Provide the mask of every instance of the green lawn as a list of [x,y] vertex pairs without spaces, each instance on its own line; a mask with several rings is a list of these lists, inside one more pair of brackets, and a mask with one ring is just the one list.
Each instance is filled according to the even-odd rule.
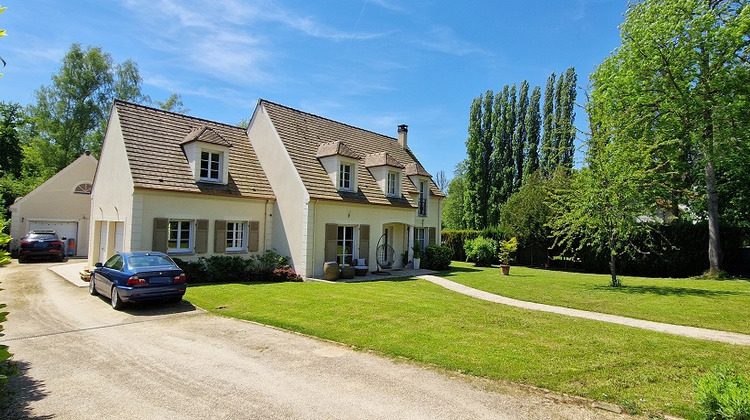
[[210,285],[189,287],[186,298],[194,304],[217,314],[260,322],[378,352],[389,356],[402,357],[450,370],[488,378],[506,380],[617,403],[632,409],[695,417],[693,379],[720,363],[730,363],[745,372],[750,371],[750,348],[690,339],[605,323],[525,310],[478,300],[452,292],[420,279],[346,284],[306,283]]
[[481,290],[517,299],[669,323],[745,333],[750,334],[750,282],[745,280],[726,280],[674,279],[622,277],[623,286],[619,288],[609,287],[610,275],[605,275],[565,272],[512,266],[509,276],[501,276],[499,268],[475,268],[473,264],[453,261],[451,272],[440,274],[445,278]]

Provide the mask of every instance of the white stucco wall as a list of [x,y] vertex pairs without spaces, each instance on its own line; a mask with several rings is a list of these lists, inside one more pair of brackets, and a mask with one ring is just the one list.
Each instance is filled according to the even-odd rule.
[[92,183],[97,165],[97,161],[92,155],[83,155],[77,159],[31,192],[14,203],[10,208],[11,212],[11,237],[19,241],[30,229],[30,223],[43,221],[52,222],[68,222],[77,223],[76,250],[78,256],[86,256],[88,251],[89,233],[90,205],[91,195],[74,193],[74,189],[81,183]]
[[[164,218],[193,220],[204,219],[209,220],[208,241],[208,252],[203,254],[175,254],[178,258],[188,259],[214,255],[215,225],[216,220],[249,222],[254,221],[260,222],[259,252],[263,253],[267,249],[271,249],[271,223],[272,218],[267,216],[273,208],[273,200],[249,199],[243,199],[199,194],[137,189],[135,193],[135,202],[140,204],[134,207],[131,241],[126,243],[127,250],[152,250],[153,238],[153,224],[154,218]],[[239,253],[249,255],[255,253]]]
[[[408,249],[408,239],[406,235],[406,226],[412,226],[415,222],[416,209],[392,207],[390,206],[347,203],[323,200],[313,200],[310,204],[310,224],[313,228],[308,245],[311,250],[312,257],[306,269],[308,276],[321,277],[323,273],[323,264],[325,260],[325,228],[327,223],[356,226],[370,225],[369,252],[367,256],[358,255],[359,258],[366,257],[368,264],[372,270],[376,269],[375,259],[378,240],[383,235],[385,226],[392,228],[393,237],[390,244],[394,247],[396,266],[401,266],[401,253]],[[357,238],[354,248],[358,248],[359,238]]]
[[[104,141],[92,191],[90,228],[91,236],[89,243],[89,264],[104,260],[107,256],[100,256],[101,252],[108,256],[114,252],[115,229],[115,223],[123,223],[127,225],[131,222],[133,210],[133,194],[134,188],[118,116],[116,108],[113,107]],[[108,230],[105,236],[106,244],[101,244],[100,230]],[[125,244],[130,242],[129,230],[126,230],[124,238]]]
[[290,263],[300,275],[306,276],[307,256],[308,226],[307,209],[310,199],[301,179],[263,106],[257,106],[247,130],[248,136],[276,197],[272,214],[272,244],[281,254],[290,256]]

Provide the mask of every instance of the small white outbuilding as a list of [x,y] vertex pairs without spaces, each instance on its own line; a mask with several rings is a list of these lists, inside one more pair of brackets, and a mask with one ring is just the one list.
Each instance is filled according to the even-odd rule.
[[11,213],[11,236],[14,240],[11,244],[13,248],[18,248],[22,237],[29,231],[35,229],[55,229],[65,244],[67,256],[87,257],[88,248],[92,185],[98,161],[88,151],[26,195],[17,199],[10,207]]

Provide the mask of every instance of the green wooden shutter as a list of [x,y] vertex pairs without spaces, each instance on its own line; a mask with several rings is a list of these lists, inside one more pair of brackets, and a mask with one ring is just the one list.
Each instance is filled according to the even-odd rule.
[[167,252],[168,246],[168,219],[164,218],[154,218],[153,227],[152,250],[154,251]]
[[337,254],[338,224],[326,224],[325,233],[325,261],[336,261]]
[[369,225],[360,225],[359,230],[359,241],[358,258],[364,258],[369,259],[369,243],[370,229]]
[[432,227],[430,227],[428,232],[429,237],[428,238],[428,245],[436,245],[436,228]]
[[205,219],[200,219],[196,221],[195,253],[206,253],[208,250],[208,237],[209,221]]
[[259,252],[259,221],[250,221],[249,224],[249,228],[248,247],[250,252]]
[[222,253],[226,251],[226,234],[227,222],[224,220],[215,220],[215,237],[214,252],[218,253]]

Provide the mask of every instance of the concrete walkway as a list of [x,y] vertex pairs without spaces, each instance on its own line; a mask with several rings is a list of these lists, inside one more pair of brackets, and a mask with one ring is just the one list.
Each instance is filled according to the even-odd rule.
[[606,322],[650,330],[693,338],[727,343],[746,346],[750,346],[750,335],[702,328],[669,324],[632,318],[549,305],[530,302],[509,298],[472,288],[434,275],[422,275],[418,277],[453,291],[484,300],[516,307]]

